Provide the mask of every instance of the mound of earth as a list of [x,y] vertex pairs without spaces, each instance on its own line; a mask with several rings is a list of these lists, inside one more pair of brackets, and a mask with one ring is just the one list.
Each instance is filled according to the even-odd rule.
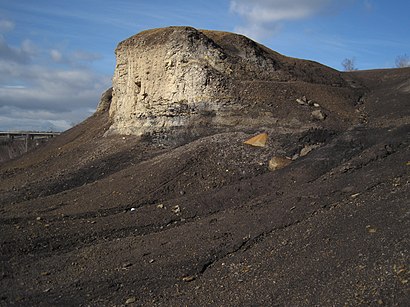
[[209,135],[219,132],[263,127],[270,128],[289,126],[293,128],[312,126],[310,108],[295,108],[295,100],[304,97],[311,102],[312,108],[328,117],[327,126],[334,128],[346,127],[359,120],[354,111],[354,106],[363,92],[352,87],[344,80],[339,72],[314,62],[285,57],[243,36],[226,32],[202,31],[187,27],[169,27],[169,28],[144,31],[120,43],[116,49],[117,63],[113,79],[112,101],[109,111],[112,124],[107,134],[151,135],[158,136],[164,140],[180,140],[184,137]]
[[[22,157],[0,165],[0,240],[0,301],[2,305],[180,306],[185,305],[252,306],[361,306],[409,306],[409,172],[410,164],[409,69],[376,70],[341,73],[316,63],[284,57],[242,36],[228,33],[174,27],[143,32],[121,43],[117,49],[118,61],[112,89],[105,93],[95,114],[82,123]],[[259,133],[266,133],[258,147],[243,143]],[[201,84],[201,73],[211,76],[209,83]],[[141,83],[139,93],[134,81],[137,74]],[[183,99],[188,106],[174,109]]]

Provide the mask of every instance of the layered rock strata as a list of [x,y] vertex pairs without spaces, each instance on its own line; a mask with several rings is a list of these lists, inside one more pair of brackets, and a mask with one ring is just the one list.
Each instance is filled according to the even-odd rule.
[[302,111],[290,111],[282,104],[287,101],[292,101],[302,93],[296,86],[288,87],[290,83],[300,82],[320,86],[344,88],[346,84],[338,72],[317,63],[289,58],[285,57],[242,36],[225,32],[201,31],[188,27],[171,27],[144,31],[120,43],[116,50],[117,62],[113,79],[112,101],[109,110],[112,124],[107,134],[130,134],[139,135],[163,133],[180,129],[198,133],[207,129],[217,129],[227,127],[272,126],[289,112],[298,122],[303,122]]

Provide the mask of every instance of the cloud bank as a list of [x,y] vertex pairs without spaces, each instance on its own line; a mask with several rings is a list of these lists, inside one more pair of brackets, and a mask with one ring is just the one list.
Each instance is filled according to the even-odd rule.
[[106,76],[96,73],[91,67],[91,63],[100,58],[100,55],[86,52],[81,50],[70,52],[56,48],[49,49],[36,45],[29,40],[23,40],[19,46],[13,46],[6,40],[7,32],[14,30],[14,23],[7,20],[0,20],[0,130],[65,130],[92,114],[99,100],[101,93],[109,87],[111,83],[110,76]]
[[236,27],[235,31],[256,39],[262,39],[273,35],[280,30],[282,22],[290,20],[298,20],[312,16],[326,9],[334,0],[269,0],[232,0],[230,3],[230,11],[244,18],[244,24]]

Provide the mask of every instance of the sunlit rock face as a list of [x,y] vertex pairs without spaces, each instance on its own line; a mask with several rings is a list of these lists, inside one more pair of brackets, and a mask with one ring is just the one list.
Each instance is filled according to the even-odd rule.
[[[272,111],[275,102],[286,96],[278,86],[272,87],[272,82],[276,84],[283,82],[302,80],[307,77],[293,68],[299,60],[287,58],[260,45],[242,36],[230,33],[210,31],[201,31],[188,27],[170,27],[145,31],[129,38],[119,44],[116,50],[117,62],[113,79],[112,100],[109,111],[112,124],[106,134],[123,134],[146,135],[180,130],[201,131],[210,127],[214,129],[226,127],[252,126],[261,125],[267,126],[277,123],[278,118]],[[316,63],[304,61],[309,69],[324,70],[321,78],[310,77],[306,82],[327,83],[342,83],[340,77],[332,70]]]
[[229,65],[225,62],[226,56],[216,44],[202,33],[190,28],[172,28],[164,30],[155,30],[140,34],[120,43],[116,51],[117,64],[113,80],[113,99],[110,110],[110,115],[113,119],[112,130],[122,134],[142,134],[166,129],[171,127],[194,126],[205,116],[216,113],[226,104],[231,102],[230,92],[226,76],[231,73]]

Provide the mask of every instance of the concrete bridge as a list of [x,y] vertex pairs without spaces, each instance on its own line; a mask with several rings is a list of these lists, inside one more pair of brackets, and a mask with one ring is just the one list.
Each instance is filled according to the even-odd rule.
[[49,132],[27,131],[0,131],[0,142],[4,144],[10,143],[17,140],[26,142],[25,143],[25,150],[27,153],[29,146],[29,142],[34,140],[47,139],[52,138],[61,134],[60,132]]
[[0,131],[0,138],[12,140],[18,138],[30,139],[31,140],[45,138],[51,138],[57,136],[61,134],[60,132],[42,132],[22,131],[8,131],[6,132]]

